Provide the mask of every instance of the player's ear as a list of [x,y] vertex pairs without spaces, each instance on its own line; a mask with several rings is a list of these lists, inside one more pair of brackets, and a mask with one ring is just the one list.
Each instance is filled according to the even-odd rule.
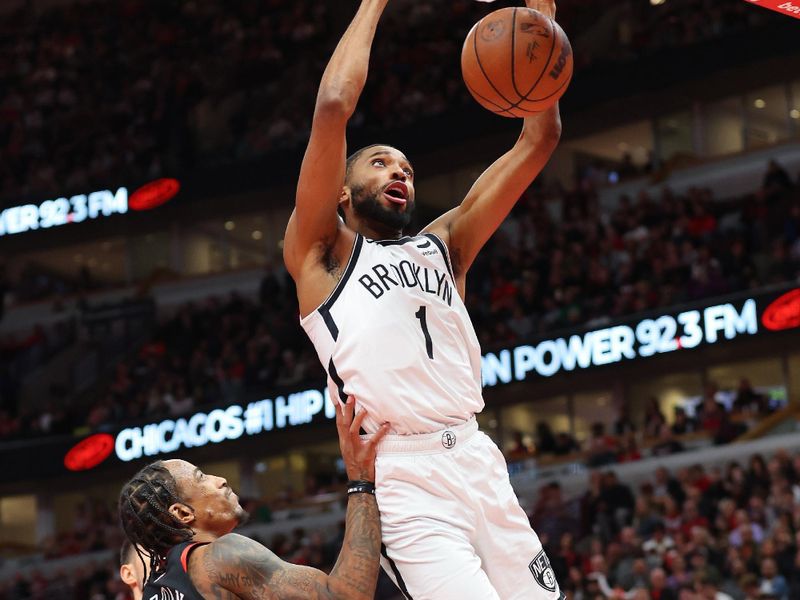
[[192,523],[195,519],[195,514],[193,509],[182,503],[174,503],[169,508],[170,514],[183,524],[188,525]]
[[128,563],[121,565],[119,571],[121,580],[127,585],[132,587],[134,585],[138,583],[134,573],[133,568]]
[[342,220],[345,220],[346,208],[351,204],[352,196],[352,192],[350,187],[345,185],[342,189],[338,201],[337,212]]

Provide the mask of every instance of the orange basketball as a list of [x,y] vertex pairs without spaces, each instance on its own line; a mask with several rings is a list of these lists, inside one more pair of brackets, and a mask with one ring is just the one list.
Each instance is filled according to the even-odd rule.
[[545,110],[554,104],[566,91],[573,72],[572,50],[567,36],[557,23],[536,10],[523,7],[512,7],[497,10],[486,16],[471,29],[463,45],[461,62],[463,78],[472,96],[485,108],[497,114],[508,117],[526,117]]

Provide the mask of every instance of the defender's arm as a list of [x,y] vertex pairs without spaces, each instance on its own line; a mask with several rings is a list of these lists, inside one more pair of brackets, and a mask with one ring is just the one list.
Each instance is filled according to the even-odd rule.
[[[244,600],[372,600],[376,591],[380,557],[381,534],[379,513],[375,496],[367,492],[349,495],[343,545],[336,564],[329,575],[312,568],[286,563],[261,544],[237,534],[228,534],[197,550],[197,559],[203,567],[198,574],[219,598],[226,598],[225,593],[231,593]],[[336,421],[340,447],[348,477],[352,480],[376,481],[374,465],[377,447],[389,428],[385,423],[369,441],[361,440],[359,432],[367,413],[363,411],[355,417],[355,400],[350,397],[345,405],[337,408]]]

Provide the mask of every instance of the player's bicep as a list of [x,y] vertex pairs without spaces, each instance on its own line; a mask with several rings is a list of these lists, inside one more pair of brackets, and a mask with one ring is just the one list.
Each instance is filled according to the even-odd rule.
[[243,600],[259,600],[267,598],[279,598],[283,600],[328,600],[333,598],[327,586],[327,576],[322,572],[312,568],[286,563],[261,544],[238,534],[227,534],[209,545],[202,560],[203,567],[212,585],[235,594]]
[[345,136],[347,117],[335,104],[331,106],[318,102],[313,119],[310,138],[302,163],[296,192],[295,207],[285,238],[287,260],[301,262],[309,250],[317,243],[332,244],[338,231],[337,207],[345,176],[346,146]]

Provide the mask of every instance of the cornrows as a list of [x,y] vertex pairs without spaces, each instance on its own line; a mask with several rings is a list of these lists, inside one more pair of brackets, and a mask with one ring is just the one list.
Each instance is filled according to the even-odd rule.
[[177,502],[189,506],[178,497],[176,480],[162,462],[158,461],[143,468],[122,488],[119,500],[119,514],[122,528],[132,544],[144,567],[145,563],[141,550],[150,555],[150,573],[160,572],[165,568],[168,552],[175,545],[191,539],[194,534],[190,528],[182,523],[169,512],[169,507]]

